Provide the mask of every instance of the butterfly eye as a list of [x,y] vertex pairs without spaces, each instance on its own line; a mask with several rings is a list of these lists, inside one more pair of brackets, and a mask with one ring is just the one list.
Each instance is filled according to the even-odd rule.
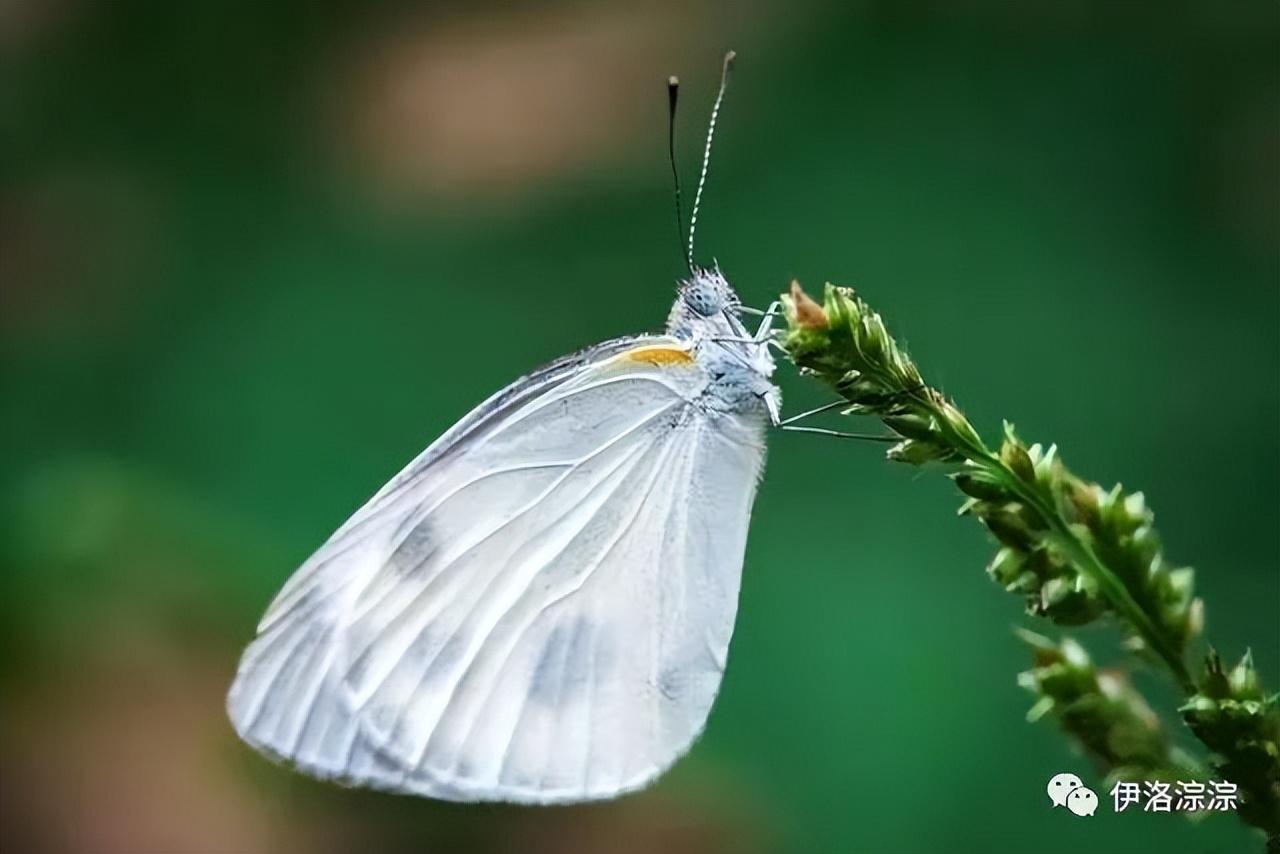
[[720,310],[722,301],[712,288],[704,286],[695,286],[686,293],[685,300],[689,307],[702,316],[709,317],[715,314]]

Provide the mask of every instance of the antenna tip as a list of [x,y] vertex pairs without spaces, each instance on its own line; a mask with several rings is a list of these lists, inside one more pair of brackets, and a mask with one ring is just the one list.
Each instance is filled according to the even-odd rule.
[[679,80],[677,76],[671,74],[667,81],[667,85],[669,89],[673,89],[678,88],[679,84]]
[[736,58],[736,52],[732,50],[729,50],[724,57],[724,67],[726,71],[730,69]]

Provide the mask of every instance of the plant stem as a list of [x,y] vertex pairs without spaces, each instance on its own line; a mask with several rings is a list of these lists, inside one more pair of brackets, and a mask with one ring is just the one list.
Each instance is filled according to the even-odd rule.
[[1181,653],[1173,649],[1148,615],[1134,599],[1118,576],[1100,560],[1089,545],[1077,537],[1062,514],[985,447],[971,448],[957,436],[967,460],[992,474],[1014,495],[1025,504],[1032,507],[1049,528],[1052,541],[1078,567],[1096,580],[1113,608],[1133,625],[1134,629],[1165,664],[1184,693],[1189,695],[1195,692],[1195,685]]
[[[1198,683],[1186,665],[1185,650],[1202,629],[1203,606],[1192,594],[1194,573],[1167,563],[1143,495],[1116,488],[1107,491],[1070,473],[1059,459],[1056,447],[1025,446],[1006,422],[1004,443],[993,452],[953,402],[924,382],[916,365],[898,346],[879,316],[849,290],[827,286],[821,307],[793,283],[791,293],[783,296],[789,326],[782,345],[797,366],[833,387],[849,404],[843,413],[875,415],[902,440],[888,450],[889,459],[918,466],[935,462],[950,465],[953,482],[969,499],[960,512],[977,517],[1003,545],[987,572],[1006,589],[1026,596],[1028,612],[1063,625],[1079,625],[1109,614],[1125,628],[1134,647],[1149,653],[1167,669],[1187,699],[1179,711],[1188,727],[1219,759],[1214,767],[1241,787],[1240,818],[1280,839],[1280,696],[1264,693],[1248,652],[1229,673],[1211,650]],[[1199,767],[1199,761],[1174,749],[1160,731],[1158,719],[1135,688],[1095,669],[1081,646],[1067,637],[1060,645],[1032,634],[1038,665],[1019,679],[1039,696],[1033,717],[1055,708],[1063,727],[1116,775],[1160,774]],[[1135,733],[1143,748],[1133,751],[1112,750]]]

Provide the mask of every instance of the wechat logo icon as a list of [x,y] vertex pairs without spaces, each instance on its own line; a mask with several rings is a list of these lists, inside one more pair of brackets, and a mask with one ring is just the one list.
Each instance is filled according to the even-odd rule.
[[1066,806],[1070,812],[1078,816],[1092,816],[1098,807],[1098,798],[1096,793],[1086,787],[1077,775],[1069,773],[1059,773],[1049,779],[1046,790],[1054,808]]

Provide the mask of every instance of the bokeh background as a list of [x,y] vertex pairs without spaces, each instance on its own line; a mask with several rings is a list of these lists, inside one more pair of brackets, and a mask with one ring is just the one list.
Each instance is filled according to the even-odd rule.
[[[554,809],[454,805],[327,787],[271,765],[237,741],[223,715],[223,694],[262,609],[292,569],[395,470],[487,394],[549,358],[601,339],[661,327],[680,270],[665,149],[666,75],[682,75],[681,168],[692,179],[723,50],[740,52],[699,230],[701,257],[716,256],[749,303],[764,305],[794,276],[817,289],[825,279],[858,286],[941,386],[992,436],[1008,416],[1027,438],[1057,441],[1078,472],[1147,490],[1174,560],[1197,566],[1212,641],[1231,658],[1251,644],[1267,684],[1280,685],[1280,12],[1274,2],[954,2],[376,3],[9,0],[0,4],[0,320],[3,385],[0,845],[5,851],[288,852],[394,851],[945,852],[1236,852],[1261,846],[1237,821],[1101,811],[1088,821],[1048,807],[1043,784],[1061,770],[1102,782],[1052,725],[1023,722],[1029,699],[1013,682],[1028,656],[1010,632],[1020,605],[982,575],[991,548],[944,481],[884,463],[877,447],[778,434],[753,519],[735,644],[722,695],[698,747],[652,790],[610,804]],[[827,400],[785,367],[779,373],[792,408]],[[1085,632],[1096,651],[1116,661],[1112,634]],[[1148,680],[1155,703],[1170,709],[1175,698]]]

